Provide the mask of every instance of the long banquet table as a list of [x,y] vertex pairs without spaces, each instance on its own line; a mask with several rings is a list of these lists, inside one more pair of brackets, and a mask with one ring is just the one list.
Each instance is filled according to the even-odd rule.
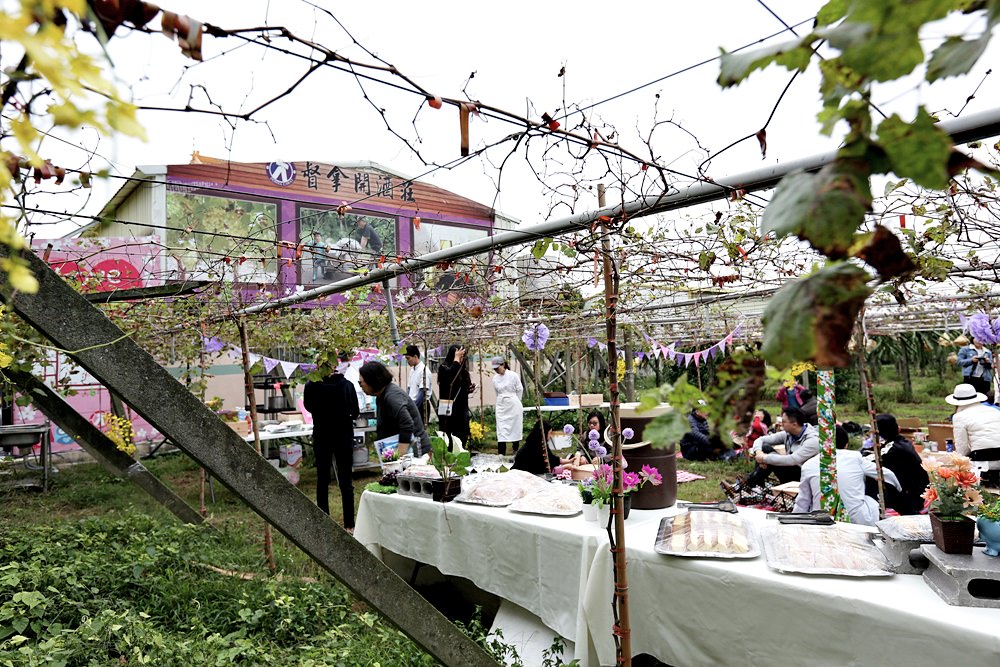
[[[855,578],[782,574],[769,569],[763,556],[753,559],[673,558],[652,551],[660,518],[677,512],[674,508],[656,511],[634,511],[626,523],[632,654],[647,653],[675,667],[734,664],[767,667],[814,665],[933,665],[1000,665],[1000,610],[948,606],[916,574],[879,578]],[[561,518],[516,514],[508,510],[394,495],[386,496],[365,492],[360,502],[355,537],[380,557],[383,549],[437,567],[443,574],[458,576],[537,615],[549,629],[574,643],[575,656],[583,666],[614,665],[611,608],[611,558],[604,529],[579,517]],[[766,521],[763,511],[741,509],[741,514],[757,525]]]

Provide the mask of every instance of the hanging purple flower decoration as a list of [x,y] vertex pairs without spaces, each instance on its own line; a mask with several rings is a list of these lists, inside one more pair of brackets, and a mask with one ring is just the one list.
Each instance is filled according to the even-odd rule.
[[593,429],[589,431],[588,435],[588,439],[591,440],[599,440],[600,436],[600,433],[595,429]]
[[217,337],[202,337],[202,344],[205,352],[209,354],[214,354],[220,352],[226,348],[226,344]]
[[600,445],[599,441],[597,440],[590,440],[588,444],[588,448],[592,451],[597,449]]
[[525,330],[522,336],[522,340],[528,349],[532,351],[539,351],[543,350],[550,336],[549,330],[543,323],[538,323]]
[[598,345],[598,342],[596,338],[592,337],[591,336],[588,340],[588,348],[592,348]]
[[966,319],[966,325],[973,338],[981,341],[985,344],[990,345],[1000,344],[1000,318],[992,322],[985,313],[977,313]]
[[565,426],[564,424],[563,430],[564,434],[568,435],[572,435],[575,431],[574,427],[570,424],[566,424]]
[[633,429],[629,428],[625,428],[622,432],[622,435],[625,440],[631,440],[635,434]]

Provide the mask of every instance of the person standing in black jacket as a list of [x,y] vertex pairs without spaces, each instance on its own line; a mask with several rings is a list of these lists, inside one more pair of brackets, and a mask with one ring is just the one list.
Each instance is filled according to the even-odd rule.
[[461,439],[463,446],[468,450],[470,433],[469,414],[469,395],[475,391],[467,365],[466,351],[463,345],[451,345],[445,359],[441,364],[438,371],[439,401],[452,401],[450,414],[444,414],[439,410],[440,429],[449,436],[449,451],[451,448],[451,435]]
[[344,528],[352,533],[354,526],[353,457],[354,431],[354,420],[359,416],[359,406],[354,385],[346,379],[339,369],[320,381],[310,381],[304,387],[303,406],[313,415],[313,441],[317,471],[317,506],[329,515],[328,493],[333,462],[337,467],[337,477],[342,499]]

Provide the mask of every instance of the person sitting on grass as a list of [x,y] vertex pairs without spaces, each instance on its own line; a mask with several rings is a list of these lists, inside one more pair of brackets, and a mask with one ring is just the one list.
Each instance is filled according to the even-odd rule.
[[684,459],[693,461],[728,460],[733,456],[734,452],[723,443],[719,437],[711,435],[708,422],[708,416],[704,409],[704,402],[699,400],[699,405],[693,408],[688,415],[690,431],[683,436],[680,442],[681,455]]
[[[877,479],[877,470],[874,462],[857,451],[847,449],[849,437],[843,427],[838,425],[836,429],[836,477],[840,501],[851,523],[873,526],[880,518],[878,500],[866,494],[866,485],[868,481]],[[795,502],[794,513],[805,513],[820,510],[820,456],[815,456],[802,465],[799,491]],[[884,485],[887,491],[891,488],[899,492],[900,484],[891,470],[883,468]]]
[[[784,431],[757,438],[752,452],[757,463],[753,472],[743,481],[732,484],[724,481],[719,484],[730,499],[737,500],[741,498],[744,491],[750,492],[754,489],[762,490],[754,496],[760,496],[767,486],[772,471],[781,483],[800,480],[801,465],[818,454],[819,448],[817,428],[807,423],[800,409],[790,407],[783,410],[779,423]],[[774,447],[783,445],[785,453],[779,453]]]
[[[881,442],[880,458],[883,470],[893,472],[899,483],[899,490],[884,483],[885,504],[902,515],[920,514],[925,504],[922,495],[928,484],[928,475],[921,465],[921,458],[910,441],[900,434],[896,418],[890,414],[879,414],[876,418],[878,437]],[[874,498],[878,498],[877,481],[873,479],[865,479],[867,493]],[[874,447],[864,453],[874,454]]]

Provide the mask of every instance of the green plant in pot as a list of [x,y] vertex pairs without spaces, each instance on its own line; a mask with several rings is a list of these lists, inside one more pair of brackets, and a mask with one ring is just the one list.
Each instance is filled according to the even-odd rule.
[[983,505],[977,510],[977,524],[980,535],[986,543],[986,548],[982,551],[987,555],[996,557],[1000,555],[1000,497],[991,502]]
[[928,473],[929,483],[923,496],[929,508],[935,545],[946,553],[971,555],[975,524],[965,513],[982,504],[983,498],[978,485],[978,477],[974,471],[969,458],[956,454],[952,454],[939,458],[928,458],[921,464]]
[[431,451],[431,463],[441,476],[441,494],[435,493],[435,499],[446,501],[452,499],[460,489],[459,478],[467,474],[468,468],[471,464],[471,454],[467,451],[457,452],[449,451],[445,439],[438,436],[430,436]]

